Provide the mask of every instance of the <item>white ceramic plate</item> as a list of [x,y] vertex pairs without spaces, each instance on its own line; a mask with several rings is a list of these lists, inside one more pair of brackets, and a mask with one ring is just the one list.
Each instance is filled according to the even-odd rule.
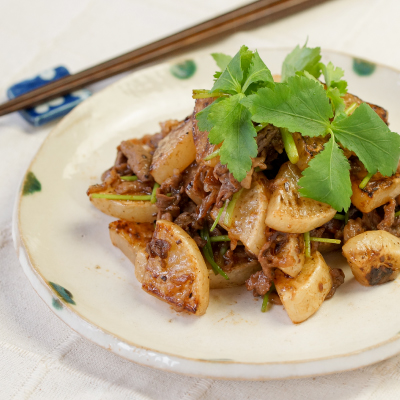
[[[132,361],[161,369],[192,375],[232,379],[267,379],[306,376],[353,369],[385,359],[400,352],[400,318],[397,312],[400,296],[400,280],[373,288],[364,288],[356,282],[339,254],[327,256],[327,262],[333,267],[344,267],[346,281],[333,298],[324,303],[316,315],[300,325],[293,325],[282,307],[275,306],[267,313],[260,313],[261,301],[254,298],[244,287],[212,291],[206,316],[196,317],[174,312],[170,307],[142,291],[134,275],[134,266],[110,243],[107,226],[111,219],[90,205],[85,192],[114,161],[116,147],[122,140],[158,131],[158,121],[174,118],[180,119],[192,112],[191,89],[196,88],[211,88],[212,75],[216,68],[210,56],[205,56],[171,69],[171,64],[163,64],[132,74],[87,100],[62,120],[49,136],[32,163],[15,208],[14,241],[24,270],[36,291],[56,314],[67,324],[86,338]],[[345,69],[350,91],[389,110],[392,131],[400,130],[400,117],[396,108],[400,94],[400,73],[385,67],[360,63],[349,56],[325,51],[323,59]],[[279,73],[281,64],[288,50],[260,50],[262,57],[274,73]]]

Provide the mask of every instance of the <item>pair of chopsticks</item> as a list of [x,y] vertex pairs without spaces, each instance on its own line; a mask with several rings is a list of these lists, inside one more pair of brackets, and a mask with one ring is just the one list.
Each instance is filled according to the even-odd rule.
[[16,111],[31,107],[94,83],[126,71],[134,69],[189,49],[196,45],[203,44],[212,39],[216,39],[244,28],[254,27],[263,23],[269,23],[328,0],[260,0],[170,36],[75,74],[57,80],[0,105],[0,116]]

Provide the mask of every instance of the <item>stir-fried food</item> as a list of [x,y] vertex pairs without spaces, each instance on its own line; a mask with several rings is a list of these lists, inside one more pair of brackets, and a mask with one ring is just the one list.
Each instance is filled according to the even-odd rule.
[[321,62],[320,48],[296,47],[285,59],[279,79],[273,76],[258,54],[243,46],[234,57],[218,53],[213,56],[221,70],[216,73],[213,88],[193,90],[194,110],[184,121],[171,120],[161,123],[161,132],[138,139],[127,139],[118,146],[115,164],[102,175],[102,182],[89,188],[87,193],[93,205],[101,211],[118,219],[109,225],[111,241],[135,264],[135,275],[145,291],[180,311],[202,316],[207,311],[210,290],[243,285],[256,296],[263,298],[262,311],[266,311],[270,304],[282,305],[293,323],[301,323],[310,317],[329,299],[344,282],[344,271],[324,262],[323,253],[341,248],[357,281],[366,286],[382,284],[395,279],[400,271],[400,171],[398,167],[400,152],[400,137],[388,128],[388,112],[349,93],[342,68]]

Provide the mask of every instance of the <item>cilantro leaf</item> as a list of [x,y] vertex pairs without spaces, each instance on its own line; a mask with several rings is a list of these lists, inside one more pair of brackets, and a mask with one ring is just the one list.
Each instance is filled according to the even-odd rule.
[[400,153],[400,136],[390,130],[387,126],[368,104],[363,103],[349,116],[332,123],[332,129],[338,141],[346,148],[355,152],[370,174],[379,171],[386,176],[392,175],[396,170],[398,164]]
[[301,195],[315,200],[329,204],[338,211],[344,210],[347,211],[351,203],[350,197],[352,193],[350,177],[350,167],[349,163],[332,136],[329,141],[325,144],[324,149],[311,160],[308,167],[304,170],[298,183],[300,187],[299,191]]
[[340,114],[344,112],[345,108],[345,104],[344,100],[341,96],[341,94],[338,88],[327,88],[326,92],[328,97],[331,101],[331,103],[335,112],[335,117]]
[[344,70],[339,67],[335,68],[331,61],[326,65],[322,64],[324,63],[319,64],[321,65],[321,69],[324,76],[326,85],[329,87],[332,85],[332,82],[337,82],[341,80],[341,79],[344,75]]
[[238,53],[231,60],[215,83],[210,92],[220,91],[232,94],[240,93],[241,91],[243,77],[242,62],[242,55],[244,56],[247,54],[248,50],[246,46],[242,46]]
[[286,56],[282,66],[281,78],[282,82],[286,82],[288,78],[294,76],[297,71],[306,71],[312,75],[316,78],[320,77],[321,72],[321,68],[319,62],[321,58],[320,49],[319,47],[315,48],[309,48],[305,46],[301,47],[297,46],[294,50]]
[[270,71],[260,57],[256,50],[252,57],[252,60],[249,67],[246,79],[243,85],[242,90],[243,94],[247,90],[252,83],[260,82],[267,83],[273,86],[274,82]]
[[222,97],[216,99],[214,99],[216,100],[201,111],[196,114],[197,123],[198,129],[202,132],[208,132],[212,129],[213,125],[214,124],[210,121],[209,121],[208,117],[213,108],[216,104],[225,99]]
[[310,137],[325,135],[330,125],[329,119],[333,117],[332,109],[325,91],[323,87],[317,82],[303,76],[296,76],[289,78],[287,84],[276,84],[274,90],[267,88],[260,89],[257,93],[242,100],[242,104],[249,108],[252,114],[253,121],[260,123],[270,123],[278,127],[286,128],[292,132],[299,132]]
[[221,70],[222,71],[224,70],[232,59],[233,58],[229,55],[228,55],[221,53],[212,53],[211,55],[217,64],[217,65]]
[[215,104],[208,116],[208,120],[214,125],[209,134],[209,139],[210,143],[215,144],[223,143],[219,152],[221,164],[227,164],[228,169],[239,182],[245,178],[252,165],[251,157],[257,157],[257,144],[254,138],[257,134],[252,122],[250,112],[239,102],[245,97],[244,94],[237,94]]

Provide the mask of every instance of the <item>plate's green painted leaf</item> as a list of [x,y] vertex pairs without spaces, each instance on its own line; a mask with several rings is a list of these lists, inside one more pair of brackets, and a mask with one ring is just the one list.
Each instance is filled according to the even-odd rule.
[[355,152],[361,161],[370,173],[380,172],[386,176],[390,176],[396,171],[400,155],[400,136],[390,130],[386,124],[381,119],[372,109],[369,105],[363,103],[348,117],[332,123],[332,129],[338,141],[346,148]]
[[172,66],[170,70],[173,76],[174,75],[176,78],[181,79],[187,79],[193,76],[196,70],[196,65],[194,61],[192,60],[187,60],[183,62]]
[[49,281],[49,283],[52,287],[59,295],[60,297],[68,303],[75,305],[76,304],[74,300],[73,301],[73,296],[71,292],[60,285],[57,284]]
[[331,137],[325,145],[324,150],[319,153],[309,162],[309,166],[303,171],[302,176],[298,183],[301,188],[299,191],[301,195],[321,202],[329,204],[338,211],[347,211],[351,203],[350,198],[352,194],[350,175],[349,171],[350,167],[349,163],[338,145]]
[[283,63],[282,68],[281,78],[283,82],[287,81],[289,77],[291,77],[295,75],[297,71],[306,71],[312,75],[317,78],[320,76],[321,72],[319,61],[321,60],[320,48],[312,48],[296,46],[296,47],[292,52],[287,55]]
[[319,83],[307,78],[303,76],[296,76],[289,78],[287,84],[276,84],[274,90],[267,88],[260,89],[257,94],[251,95],[241,102],[251,110],[253,121],[260,123],[270,123],[278,127],[283,127],[288,129],[292,132],[299,132],[307,136],[318,136],[325,135],[330,125],[329,119],[333,117],[332,109],[325,91]]
[[24,184],[22,193],[25,195],[31,194],[35,192],[38,192],[42,190],[41,184],[33,172],[28,172],[26,176]]
[[376,64],[360,59],[356,58],[354,59],[353,60],[353,68],[354,72],[360,76],[368,76],[373,74],[376,68]]
[[212,144],[218,144],[223,142],[220,151],[220,159],[222,164],[227,164],[228,169],[238,181],[242,181],[246,176],[247,172],[251,170],[252,162],[251,157],[257,157],[257,144],[254,138],[257,134],[252,122],[250,112],[239,102],[244,98],[244,94],[237,94],[221,101],[214,106],[209,114],[208,119],[214,124],[209,134],[209,139]]
[[245,92],[252,83],[261,82],[270,84],[271,86],[275,85],[270,71],[260,57],[257,51],[255,51],[247,75],[245,83],[243,84],[242,91]]

